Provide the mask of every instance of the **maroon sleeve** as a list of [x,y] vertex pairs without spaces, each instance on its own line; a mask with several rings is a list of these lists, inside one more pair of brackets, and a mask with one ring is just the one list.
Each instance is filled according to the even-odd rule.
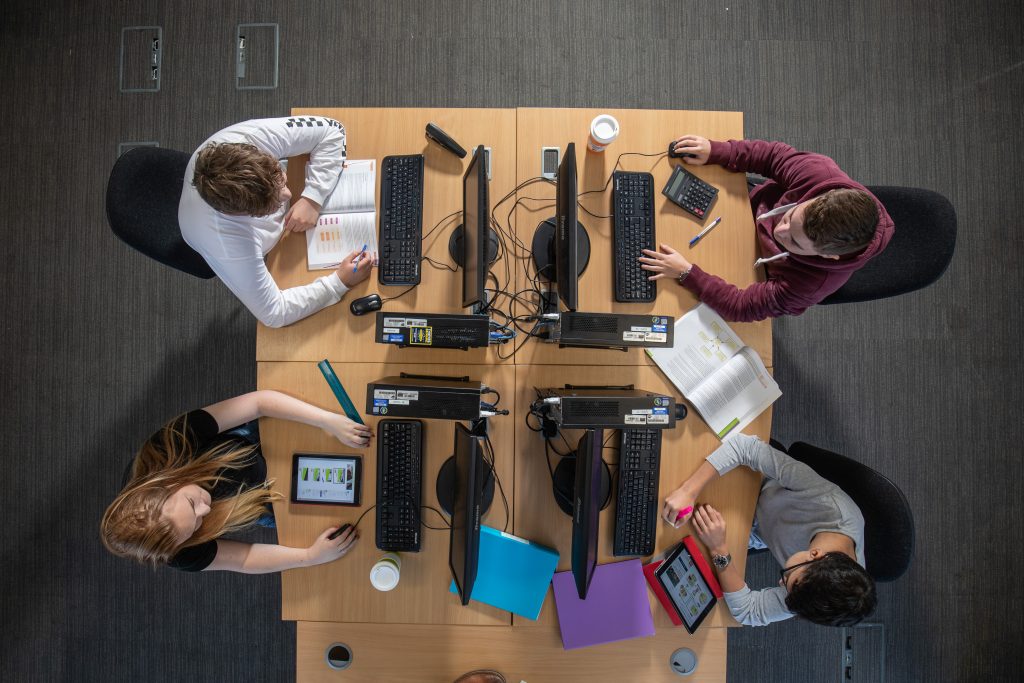
[[826,180],[840,178],[854,183],[831,158],[817,153],[800,151],[784,143],[755,140],[731,140],[727,142],[711,142],[711,150],[708,163],[718,164],[734,172],[753,172],[776,181],[788,191],[797,190],[804,186],[807,190]]
[[732,322],[751,322],[786,315],[799,315],[818,301],[793,294],[782,280],[771,280],[752,284],[744,289],[740,289],[718,277],[707,273],[694,264],[689,275],[683,280],[683,286],[694,294],[703,302],[707,304],[726,320]]

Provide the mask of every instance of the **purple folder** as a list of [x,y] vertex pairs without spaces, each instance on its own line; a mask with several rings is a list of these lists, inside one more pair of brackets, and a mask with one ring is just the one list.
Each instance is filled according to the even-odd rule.
[[586,600],[580,600],[571,571],[556,573],[552,581],[563,646],[567,650],[616,641],[656,635],[641,563],[639,559],[609,564],[598,565],[595,570]]

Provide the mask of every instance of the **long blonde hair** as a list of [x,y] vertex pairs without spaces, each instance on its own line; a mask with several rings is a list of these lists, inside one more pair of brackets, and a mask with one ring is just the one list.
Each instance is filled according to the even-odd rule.
[[242,485],[234,496],[211,501],[211,510],[204,518],[200,527],[185,543],[179,543],[172,525],[161,513],[168,497],[183,486],[195,484],[210,492],[223,479],[225,471],[242,469],[252,463],[257,445],[241,445],[229,441],[196,453],[187,436],[188,428],[186,415],[177,418],[164,426],[157,436],[147,440],[133,462],[131,480],[105,511],[100,530],[103,544],[113,554],[154,566],[168,562],[180,549],[201,544],[225,534],[248,526],[266,511],[265,506],[280,496],[269,490],[270,481],[245,491]]

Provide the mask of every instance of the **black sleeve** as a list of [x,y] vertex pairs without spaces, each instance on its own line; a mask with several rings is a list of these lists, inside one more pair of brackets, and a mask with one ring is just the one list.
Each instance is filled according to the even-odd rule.
[[[218,435],[219,429],[215,419],[203,409],[191,411],[175,418],[170,424],[184,433],[186,439],[196,452],[203,450],[204,446]],[[163,427],[150,437],[150,442],[159,449],[162,443]]]
[[198,572],[207,568],[213,561],[217,554],[218,548],[216,540],[211,540],[201,544],[184,548],[168,561],[168,566],[185,572]]

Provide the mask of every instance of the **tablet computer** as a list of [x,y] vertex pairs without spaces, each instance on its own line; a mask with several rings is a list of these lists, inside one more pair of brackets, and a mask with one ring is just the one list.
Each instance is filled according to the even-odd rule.
[[293,457],[291,501],[297,503],[324,504],[360,506],[361,500],[362,457],[357,455],[344,455],[297,453]]
[[696,562],[688,544],[681,542],[660,565],[655,572],[655,578],[664,591],[687,631],[692,635],[717,603],[716,593],[700,565],[706,566],[706,562]]

